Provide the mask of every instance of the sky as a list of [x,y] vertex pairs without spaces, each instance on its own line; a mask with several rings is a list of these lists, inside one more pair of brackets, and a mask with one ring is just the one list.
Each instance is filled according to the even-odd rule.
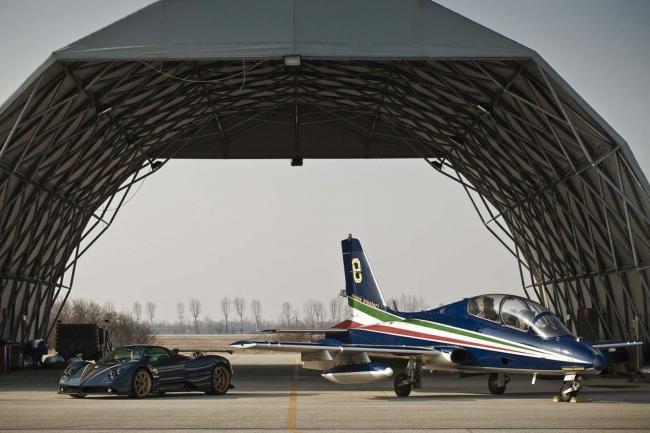
[[[123,208],[110,229],[79,262],[72,296],[113,303],[118,309],[129,309],[134,301],[157,303],[157,319],[173,321],[176,303],[195,297],[202,300],[204,315],[220,320],[219,300],[224,296],[261,299],[264,317],[276,318],[284,300],[298,306],[312,298],[326,301],[345,287],[339,241],[351,233],[361,239],[385,298],[407,293],[421,296],[432,306],[483,292],[522,293],[516,262],[483,226],[459,185],[436,173],[421,160],[306,161],[302,168],[289,167],[289,161],[209,161],[171,161],[164,169],[149,178]],[[441,0],[441,4],[537,51],[629,144],[643,170],[648,173],[650,161],[650,1],[559,0]],[[150,1],[122,0],[0,0],[0,101],[4,101],[51,52],[146,5]]]

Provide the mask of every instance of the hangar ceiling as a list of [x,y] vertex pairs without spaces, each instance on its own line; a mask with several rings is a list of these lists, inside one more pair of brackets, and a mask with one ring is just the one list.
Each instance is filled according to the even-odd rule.
[[[109,226],[131,187],[175,158],[286,158],[297,163],[305,158],[422,158],[436,170],[459,183],[459,192],[468,195],[484,224],[512,254],[520,270],[524,291],[553,308],[580,334],[601,338],[642,338],[649,344],[650,203],[648,182],[624,140],[604,122],[537,53],[430,1],[365,0],[320,2],[311,0],[189,1],[162,0],[54,53],[0,109],[0,296],[2,311],[0,337],[19,341],[48,333],[53,300],[65,298],[72,286],[77,260]],[[590,307],[591,320],[580,319]]]

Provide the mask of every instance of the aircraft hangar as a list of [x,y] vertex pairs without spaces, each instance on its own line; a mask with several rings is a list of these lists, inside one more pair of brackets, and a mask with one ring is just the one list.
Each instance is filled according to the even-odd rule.
[[641,338],[650,349],[650,216],[650,186],[626,142],[534,51],[428,0],[251,0],[235,2],[224,0],[162,0],[54,52],[0,108],[0,339],[20,342],[47,335],[58,312],[53,307],[55,300],[65,300],[72,289],[77,261],[110,226],[131,188],[175,158],[284,159],[296,166],[311,158],[418,158],[458,184],[458,193],[468,196],[485,226],[512,256],[520,271],[523,294],[536,298],[557,312],[577,334],[592,339]]

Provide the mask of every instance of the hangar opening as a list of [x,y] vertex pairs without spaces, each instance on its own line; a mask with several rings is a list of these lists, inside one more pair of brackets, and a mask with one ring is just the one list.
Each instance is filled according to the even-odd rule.
[[430,1],[365,0],[320,2],[313,0],[190,1],[162,0],[53,53],[0,109],[0,269],[0,338],[20,342],[48,334],[54,300],[65,298],[72,288],[77,261],[110,225],[116,213],[132,187],[176,158],[285,159],[296,166],[311,158],[421,158],[441,174],[458,182],[487,228],[513,256],[513,266],[519,266],[523,291],[557,312],[577,334],[596,339],[641,338],[649,349],[650,185],[625,141],[534,51]]

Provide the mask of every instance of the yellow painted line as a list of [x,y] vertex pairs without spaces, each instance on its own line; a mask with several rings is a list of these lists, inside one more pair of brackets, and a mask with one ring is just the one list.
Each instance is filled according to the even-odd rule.
[[298,397],[297,392],[298,380],[300,369],[300,361],[297,361],[294,367],[290,388],[290,395],[288,412],[287,421],[287,427],[290,432],[297,432],[296,428],[297,410],[297,399]]

